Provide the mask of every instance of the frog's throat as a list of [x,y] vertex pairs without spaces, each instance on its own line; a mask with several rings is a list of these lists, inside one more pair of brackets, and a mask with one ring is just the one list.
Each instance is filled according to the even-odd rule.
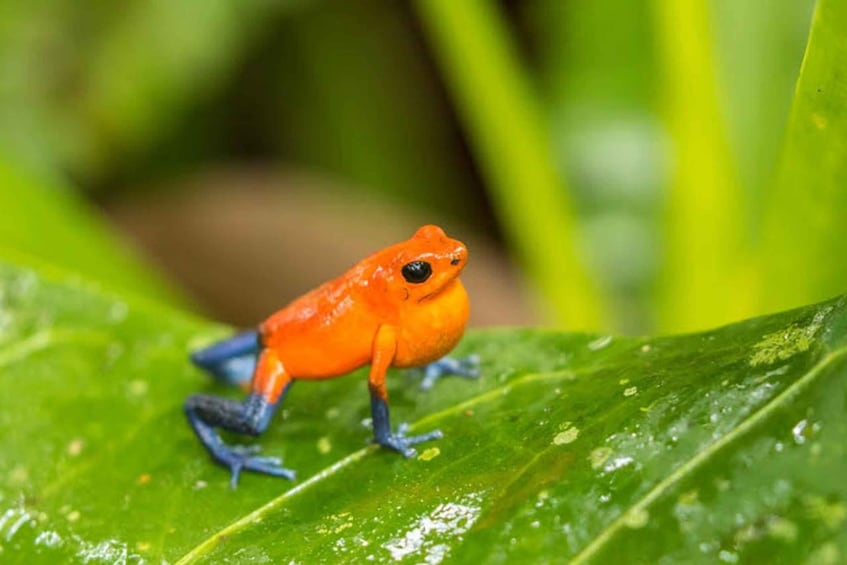
[[434,299],[454,289],[456,285],[460,284],[458,276],[453,278],[448,282],[440,288],[434,291],[423,296],[417,300],[417,303],[423,303]]

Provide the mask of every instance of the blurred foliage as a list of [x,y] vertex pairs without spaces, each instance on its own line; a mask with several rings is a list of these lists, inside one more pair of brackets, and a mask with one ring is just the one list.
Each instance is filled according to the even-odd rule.
[[[690,329],[700,324],[715,325],[749,311],[745,301],[748,294],[735,278],[740,272],[740,264],[747,260],[748,246],[744,244],[740,186],[732,163],[718,94],[717,77],[708,0],[685,1],[663,0],[656,3],[657,36],[662,65],[664,119],[675,150],[674,168],[666,199],[667,218],[662,297],[659,307],[660,321],[663,327]],[[726,300],[715,290],[733,288],[734,300]]]
[[2,213],[0,224],[0,247],[6,255],[11,255],[26,264],[43,262],[52,264],[68,271],[82,274],[87,278],[121,291],[148,296],[164,302],[185,304],[176,291],[147,266],[133,258],[126,244],[115,239],[103,220],[93,214],[76,194],[62,186],[57,182],[17,172],[14,166],[0,159],[0,209]]
[[[46,3],[13,0],[0,5],[0,131],[0,149],[32,167],[51,170],[58,165],[86,185],[99,184],[119,166],[132,166],[134,161],[151,152],[154,145],[175,128],[190,107],[200,103],[229,82],[236,64],[254,39],[290,1],[275,2],[218,0],[182,2],[162,0],[114,3],[61,1]],[[196,123],[184,124],[189,129],[197,127]]]
[[272,40],[257,53],[248,70],[246,87],[239,94],[264,92],[258,111],[251,107],[248,122],[250,129],[265,129],[266,141],[273,154],[352,180],[364,190],[383,195],[390,199],[461,216],[471,225],[483,226],[487,220],[476,196],[473,173],[467,167],[458,131],[450,118],[448,101],[437,83],[410,13],[402,3],[367,0],[354,3],[343,2],[321,3],[281,23]]
[[847,285],[847,264],[841,255],[847,235],[847,116],[847,79],[843,65],[847,58],[847,43],[844,32],[847,27],[847,4],[825,0],[819,5],[793,103],[782,160],[769,203],[762,257],[763,267],[761,285],[764,310],[775,310],[820,296],[833,294]]
[[581,0],[566,2],[545,1],[526,3],[525,17],[529,24],[531,46],[537,54],[539,92],[546,105],[556,168],[561,176],[568,179],[578,213],[583,253],[603,293],[618,329],[633,332],[643,331],[652,324],[651,285],[657,271],[660,215],[658,209],[666,159],[663,133],[654,106],[656,64],[651,35],[650,4],[645,0],[622,2],[615,0]]
[[[791,83],[785,78],[797,75],[812,2],[792,3],[783,10],[759,4],[766,17],[750,24],[750,11],[715,1],[658,0],[651,2],[530,2],[535,28],[529,28],[542,60],[542,98],[550,101],[547,139],[557,153],[541,148],[537,155],[555,156],[560,176],[559,183],[545,183],[547,192],[564,191],[566,177],[578,209],[584,237],[557,240],[564,269],[580,281],[583,266],[577,257],[599,257],[585,262],[593,269],[594,288],[586,291],[566,278],[536,281],[543,290],[555,284],[574,301],[593,303],[599,287],[607,309],[620,314],[611,325],[629,331],[641,331],[655,322],[660,331],[680,331],[715,325],[758,312],[758,234],[769,193],[762,188],[775,168],[777,155],[771,133],[783,129]],[[454,94],[470,133],[476,129],[478,101],[466,102],[468,88],[454,79]],[[487,14],[476,22],[463,21],[462,34],[493,34],[505,26],[487,23],[498,19]],[[423,6],[443,5],[449,14],[443,18],[467,17],[467,4],[420,0]],[[751,35],[737,32],[739,26],[755,35],[778,35],[750,49]],[[512,156],[501,152],[497,160],[519,159],[520,144],[515,144]],[[578,327],[597,323],[590,316],[569,323]],[[461,56],[457,40],[444,60]],[[844,278],[826,291],[829,295],[847,286]],[[768,61],[763,71],[748,72],[760,59]],[[736,75],[743,76],[743,89],[732,89]],[[754,125],[760,133],[743,135],[739,132]],[[513,189],[514,200],[533,196]],[[833,50],[831,41],[810,48]],[[507,225],[515,218],[504,212],[500,220]],[[735,52],[747,50],[748,55],[736,62]],[[433,45],[442,45],[443,37],[433,34]],[[482,156],[487,150],[482,140],[476,148]],[[581,247],[576,254],[568,250],[569,243]],[[539,246],[551,245],[551,240],[539,238]],[[536,232],[552,229],[548,223]],[[526,222],[511,228],[521,230]]]
[[495,4],[482,0],[425,0],[417,3],[445,72],[446,80],[452,87],[504,229],[524,262],[530,277],[537,282],[557,319],[572,327],[598,327],[604,323],[597,291],[578,256],[574,213],[566,190],[553,165],[548,132],[525,75]]
[[0,8],[0,153],[17,168],[67,176],[99,200],[118,198],[126,190],[146,191],[158,181],[227,160],[292,163],[342,179],[352,193],[375,196],[483,230],[499,231],[540,294],[539,309],[550,320],[572,328],[608,328],[626,332],[677,331],[710,326],[755,313],[824,298],[847,288],[846,274],[822,259],[839,236],[839,154],[846,136],[837,109],[844,106],[843,83],[835,71],[843,47],[835,35],[845,16],[837,0],[821,0],[806,58],[814,62],[792,98],[808,34],[814,0],[694,0],[596,0],[503,2],[423,0],[411,3],[324,0],[100,3],[5,1]]

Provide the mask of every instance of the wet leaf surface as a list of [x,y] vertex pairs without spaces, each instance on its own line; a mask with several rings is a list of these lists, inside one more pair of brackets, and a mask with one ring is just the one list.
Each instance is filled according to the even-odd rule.
[[481,381],[443,380],[432,393],[419,392],[416,380],[397,371],[390,382],[394,421],[409,421],[417,432],[440,427],[446,438],[421,447],[418,458],[406,459],[367,445],[369,409],[364,375],[294,386],[275,422],[259,443],[299,472],[295,482],[248,474],[233,492],[224,471],[211,463],[185,423],[181,405],[196,390],[239,395],[214,385],[186,362],[187,351],[227,331],[150,304],[126,302],[76,282],[0,264],[0,561],[14,563],[58,562],[359,562],[520,561],[675,562],[842,561],[847,550],[845,460],[847,381],[847,304],[841,300],[746,322],[707,333],[655,339],[625,339],[525,329],[473,331],[460,347],[483,357]]

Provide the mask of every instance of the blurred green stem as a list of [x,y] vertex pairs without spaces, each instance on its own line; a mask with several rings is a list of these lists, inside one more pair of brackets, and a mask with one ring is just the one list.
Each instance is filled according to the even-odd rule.
[[553,162],[549,136],[539,109],[496,4],[485,0],[419,0],[416,4],[421,18],[467,131],[504,231],[521,259],[531,279],[552,307],[552,312],[559,323],[571,329],[597,329],[606,327],[599,289],[579,256],[575,216],[562,179],[557,175]]
[[659,319],[661,331],[687,331],[721,324],[750,313],[752,268],[745,272],[749,250],[742,210],[742,197],[731,159],[724,126],[725,118],[719,105],[708,0],[656,0],[657,33],[664,78],[664,113],[673,146],[673,173],[667,201],[665,260]]

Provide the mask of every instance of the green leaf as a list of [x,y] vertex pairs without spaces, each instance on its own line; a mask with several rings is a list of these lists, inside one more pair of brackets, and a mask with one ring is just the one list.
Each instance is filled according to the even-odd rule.
[[127,244],[122,244],[93,210],[87,208],[71,190],[54,182],[25,173],[0,156],[0,209],[2,213],[0,224],[0,256],[19,262],[30,263],[35,258],[120,289],[172,303],[181,303],[176,291],[135,257]]
[[766,196],[773,185],[794,90],[808,38],[815,0],[747,0],[743,2],[732,0],[712,0],[712,16],[710,20],[714,35],[717,80],[727,128],[727,137],[732,148],[733,161],[736,165],[745,203],[745,224],[748,234],[760,234]]
[[[744,228],[743,199],[732,158],[720,105],[710,26],[710,2],[706,0],[683,1],[662,0],[655,3],[660,52],[664,74],[664,97],[667,126],[674,146],[673,179],[667,197],[667,220],[665,269],[659,314],[661,330],[687,331],[709,327],[734,319],[749,311],[750,289],[746,278],[741,276],[742,270],[749,260],[749,243]],[[729,300],[718,289],[734,288],[733,299]]]
[[840,259],[847,229],[844,219],[847,215],[847,161],[844,157],[847,146],[847,83],[843,63],[847,55],[847,41],[843,32],[847,23],[847,4],[839,1],[821,0],[817,6],[789,120],[781,166],[766,218],[762,252],[763,272],[761,284],[764,309],[772,310],[823,299],[847,290],[847,263]]
[[420,457],[408,460],[365,444],[369,411],[364,375],[294,386],[272,428],[259,440],[267,453],[282,455],[301,477],[295,482],[248,474],[233,492],[226,472],[211,463],[184,421],[180,404],[196,390],[228,394],[188,365],[186,352],[225,331],[152,304],[130,303],[72,281],[0,264],[0,559],[4,562],[284,562],[440,561],[448,556],[458,562],[585,561],[605,563],[635,556],[644,562],[739,561],[841,561],[847,550],[845,456],[847,377],[847,298],[743,323],[706,333],[653,339],[619,338],[527,329],[474,331],[459,348],[482,356],[481,380],[447,379],[428,395],[418,391],[413,380],[394,373],[390,383],[394,423],[407,420],[419,431],[442,428],[445,439],[421,446]]

